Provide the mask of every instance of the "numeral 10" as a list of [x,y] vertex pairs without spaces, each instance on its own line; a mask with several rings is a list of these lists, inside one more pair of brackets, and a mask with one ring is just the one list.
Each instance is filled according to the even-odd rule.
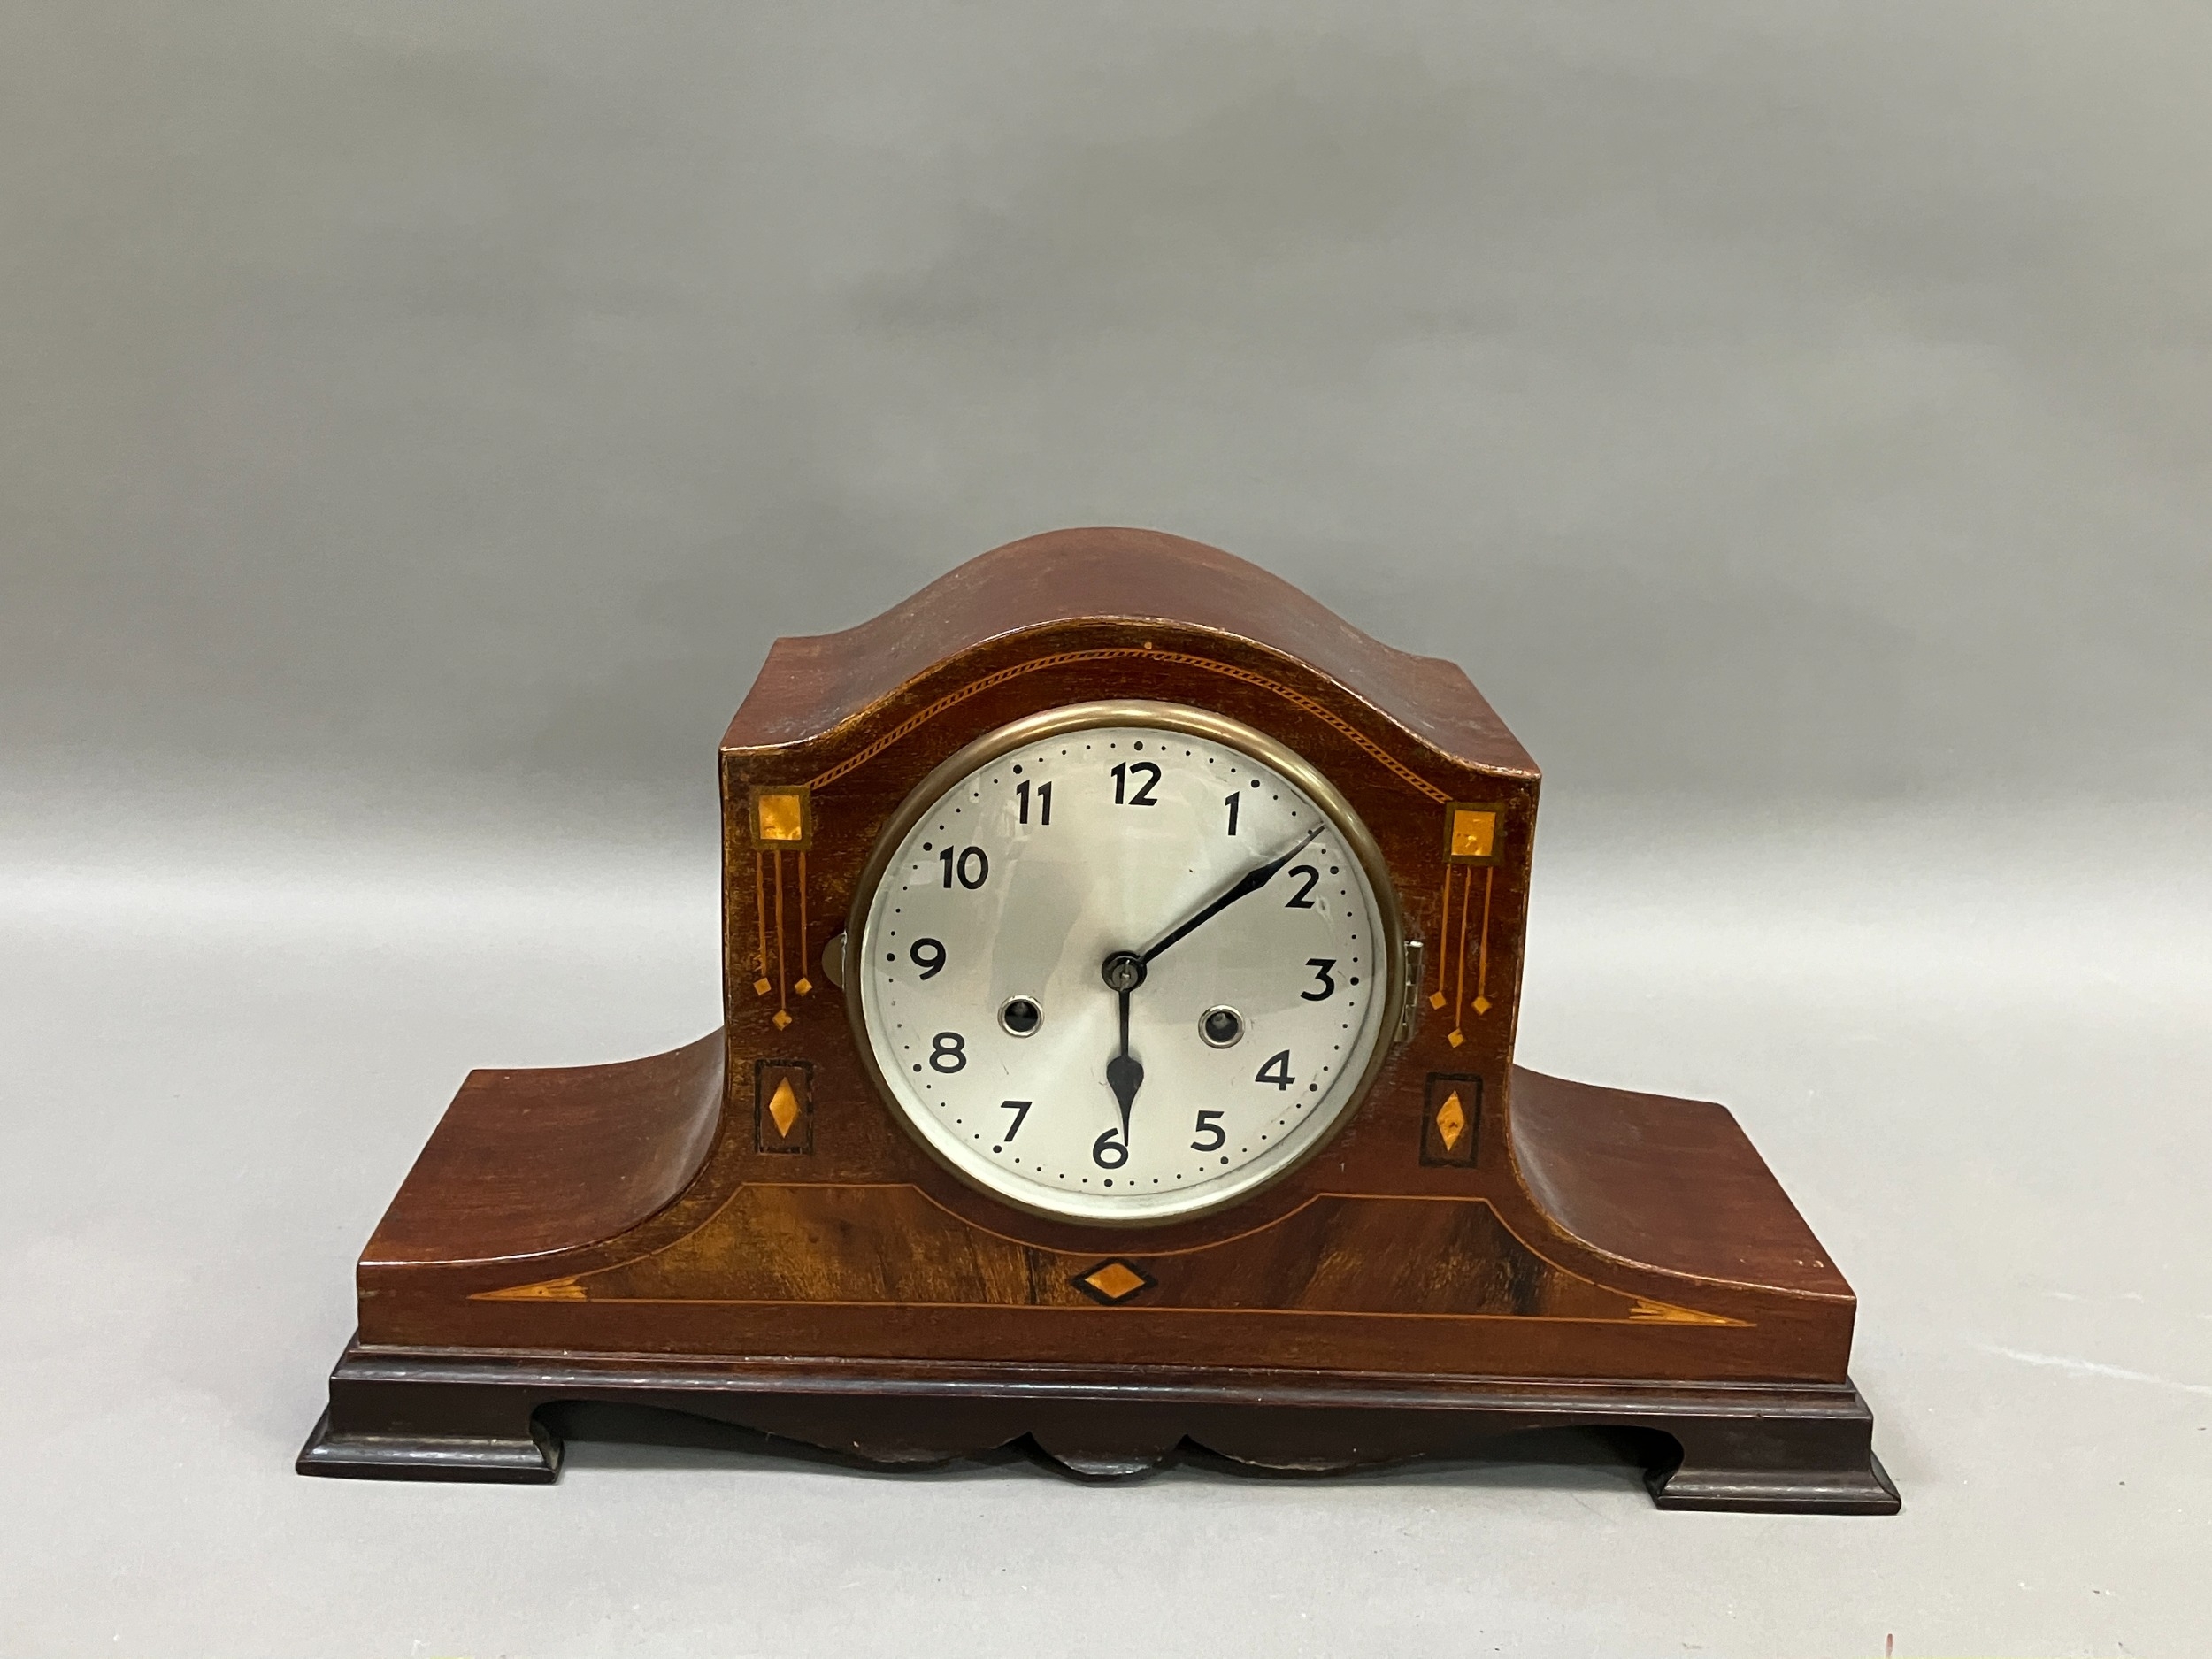
[[949,844],[937,856],[943,867],[943,887],[948,889],[953,888],[956,872],[960,886],[970,890],[979,888],[988,878],[989,858],[981,848],[971,846],[960,850],[956,862],[955,849]]

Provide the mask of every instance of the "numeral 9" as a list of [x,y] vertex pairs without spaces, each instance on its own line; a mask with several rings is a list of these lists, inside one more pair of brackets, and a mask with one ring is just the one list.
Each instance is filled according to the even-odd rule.
[[932,937],[915,940],[910,949],[910,959],[922,970],[919,978],[925,981],[943,970],[948,954],[941,942]]

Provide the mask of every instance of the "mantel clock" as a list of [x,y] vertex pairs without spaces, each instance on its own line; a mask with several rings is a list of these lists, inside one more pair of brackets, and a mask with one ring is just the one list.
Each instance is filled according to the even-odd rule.
[[1384,648],[1286,583],[1212,548],[1149,532],[1098,528],[1047,534],[989,552],[846,634],[778,641],[723,741],[725,1028],[681,1049],[624,1064],[471,1074],[401,1188],[357,1265],[358,1331],[337,1365],[303,1473],[549,1482],[563,1450],[541,1409],[578,1400],[669,1406],[887,1464],[939,1460],[1024,1440],[1081,1475],[1138,1473],[1189,1445],[1266,1469],[1317,1471],[1471,1448],[1502,1432],[1548,1425],[1625,1429],[1663,1507],[1870,1513],[1898,1507],[1847,1370],[1855,1303],[1848,1286],[1724,1107],[1553,1079],[1512,1064],[1539,772],[1457,667]]

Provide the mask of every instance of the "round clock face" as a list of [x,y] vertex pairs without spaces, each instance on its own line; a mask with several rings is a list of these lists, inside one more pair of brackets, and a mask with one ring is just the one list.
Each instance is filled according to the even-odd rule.
[[1294,755],[1247,726],[1198,710],[1140,703],[1087,705],[1032,718],[986,737],[933,772],[895,820],[872,861],[854,975],[863,1033],[890,1096],[929,1148],[972,1183],[1029,1210],[1088,1222],[1153,1223],[1232,1202],[1301,1161],[1340,1125],[1379,1062],[1399,965],[1399,928],[1373,842],[1337,792]]

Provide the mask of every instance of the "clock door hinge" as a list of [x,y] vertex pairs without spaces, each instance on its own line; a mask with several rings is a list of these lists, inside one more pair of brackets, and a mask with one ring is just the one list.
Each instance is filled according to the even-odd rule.
[[1410,1040],[1417,1025],[1420,987],[1424,982],[1424,942],[1417,939],[1407,939],[1403,948],[1403,982],[1401,988],[1401,1012],[1393,1044],[1402,1044]]

